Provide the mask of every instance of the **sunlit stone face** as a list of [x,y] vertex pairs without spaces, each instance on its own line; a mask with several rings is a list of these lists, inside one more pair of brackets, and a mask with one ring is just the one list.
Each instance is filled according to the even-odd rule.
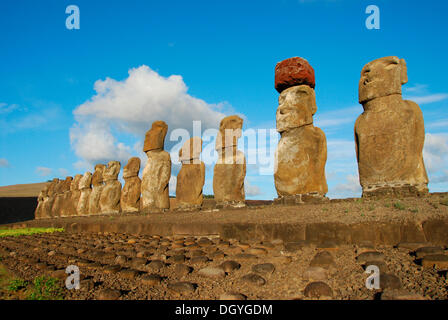
[[394,94],[401,94],[401,86],[407,82],[407,72],[405,60],[393,56],[391,57],[386,57],[375,60],[365,65],[361,73],[361,77],[359,83],[359,101],[361,104],[376,98],[382,97]]
[[312,117],[317,110],[314,90],[306,85],[292,87],[285,90],[280,94],[279,101],[279,106],[276,115],[276,121],[277,131],[281,133],[307,124],[311,124],[313,121]]

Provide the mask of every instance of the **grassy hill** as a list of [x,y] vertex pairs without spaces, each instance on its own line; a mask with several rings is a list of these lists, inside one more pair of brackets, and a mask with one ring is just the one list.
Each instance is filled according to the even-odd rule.
[[0,186],[0,197],[37,197],[39,193],[44,187],[48,182],[44,182],[40,183],[26,184],[21,184],[6,186]]

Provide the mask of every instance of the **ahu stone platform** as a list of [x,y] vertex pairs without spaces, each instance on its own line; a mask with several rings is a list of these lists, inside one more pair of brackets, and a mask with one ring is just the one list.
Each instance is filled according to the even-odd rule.
[[267,241],[280,239],[286,242],[332,243],[336,245],[349,244],[361,244],[367,241],[375,244],[394,245],[401,243],[431,243],[441,245],[448,245],[448,193],[434,193],[425,197],[415,198],[374,200],[346,199],[333,200],[320,204],[306,204],[293,206],[265,204],[254,202],[245,208],[235,209],[209,209],[193,212],[171,211],[166,213],[130,214],[117,214],[35,220],[2,226],[5,227],[63,227],[68,232],[120,233],[143,235],[175,236],[173,235],[219,237],[223,239],[236,239],[242,241],[252,240]]

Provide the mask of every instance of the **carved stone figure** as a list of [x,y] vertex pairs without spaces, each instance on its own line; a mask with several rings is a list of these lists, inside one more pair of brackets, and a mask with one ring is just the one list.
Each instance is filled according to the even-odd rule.
[[104,187],[103,176],[104,171],[106,167],[104,164],[98,164],[96,165],[95,166],[95,170],[92,176],[92,190],[89,201],[89,213],[92,214],[97,214],[101,213],[100,200],[101,194]]
[[101,213],[120,213],[120,206],[121,190],[122,186],[118,179],[118,175],[120,171],[121,167],[120,162],[116,161],[110,161],[107,166],[104,170],[103,175],[103,179],[105,184],[101,193],[100,200]]
[[92,190],[91,187],[92,174],[90,172],[86,172],[82,177],[79,182],[79,189],[81,193],[80,196],[77,206],[77,211],[78,215],[88,215],[90,194]]
[[121,207],[123,212],[136,212],[140,210],[141,185],[141,181],[138,176],[140,169],[141,160],[137,157],[133,157],[129,159],[127,164],[124,168],[123,173],[123,177],[125,181],[125,184],[121,193]]

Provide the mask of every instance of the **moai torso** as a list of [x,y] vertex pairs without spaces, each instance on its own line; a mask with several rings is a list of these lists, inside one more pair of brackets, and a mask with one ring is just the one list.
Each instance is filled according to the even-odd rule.
[[245,206],[245,196],[244,183],[246,172],[246,164],[244,152],[237,150],[237,142],[242,134],[243,119],[235,115],[222,119],[218,135],[216,139],[216,144],[215,148],[218,153],[218,160],[214,168],[213,185],[214,197],[218,206],[227,206],[238,207]]
[[61,198],[61,204],[60,215],[63,217],[69,216],[71,212],[71,191],[70,189],[73,179],[72,177],[67,177],[62,187],[62,194],[60,198]]
[[63,195],[65,188],[65,180],[59,180],[54,190],[55,190],[54,199],[53,205],[51,209],[51,216],[54,217],[60,217],[62,213],[63,199]]
[[48,183],[40,192],[38,196],[38,203],[35,212],[35,219],[38,219],[43,218],[44,210],[44,202],[48,197],[47,192],[48,194]]
[[89,206],[89,202],[91,191],[91,185],[92,175],[90,172],[86,172],[82,177],[79,182],[80,196],[77,207],[77,214],[80,215],[86,215],[88,214]]
[[153,211],[166,210],[170,208],[169,193],[169,182],[171,175],[171,161],[170,154],[164,150],[164,141],[168,128],[165,122],[161,121],[157,121],[152,124],[151,129],[146,133],[143,150],[146,154],[148,158],[142,175],[141,198],[141,204],[142,210],[146,212]]
[[202,148],[202,140],[195,136],[186,142],[179,152],[179,158],[182,163],[182,166],[177,177],[176,192],[176,201],[178,209],[199,209],[203,202],[203,196],[202,191],[205,180],[205,164],[199,159]]
[[101,192],[100,201],[101,213],[120,213],[120,206],[121,190],[122,186],[118,179],[118,175],[120,171],[121,167],[120,162],[116,161],[110,161],[106,169],[104,170],[103,177],[105,184]]
[[92,191],[90,195],[89,204],[89,213],[92,214],[97,214],[101,213],[100,200],[101,194],[104,187],[103,174],[106,167],[104,164],[98,164],[95,166],[95,170],[92,176]]
[[81,192],[79,188],[79,184],[81,179],[83,176],[79,174],[76,174],[74,178],[71,185],[71,195],[72,211],[71,215],[74,216],[76,216],[78,214],[77,209],[78,203],[80,198]]
[[58,183],[59,183],[59,179],[56,178],[52,180],[48,186],[47,195],[47,196],[44,200],[42,215],[43,218],[51,218],[52,216],[52,207],[54,203],[55,199],[55,189]]
[[363,189],[363,196],[396,195],[404,195],[426,193],[428,180],[423,160],[422,153],[425,135],[422,112],[416,103],[403,100],[401,94],[401,85],[407,82],[405,61],[394,57],[386,57],[374,61],[366,65],[363,69],[359,86],[360,101],[363,105],[364,113],[360,115],[355,124],[355,138],[360,182]]
[[123,176],[125,183],[121,195],[121,207],[123,212],[136,212],[140,210],[141,183],[141,181],[138,176],[140,169],[140,158],[134,157],[129,159],[129,160],[123,171]]

